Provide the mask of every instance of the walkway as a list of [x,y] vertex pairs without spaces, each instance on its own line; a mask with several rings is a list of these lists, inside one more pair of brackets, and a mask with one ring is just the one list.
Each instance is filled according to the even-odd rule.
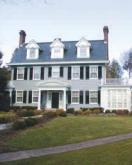
[[107,137],[103,138],[99,138],[94,140],[91,140],[79,143],[74,144],[70,144],[62,146],[53,147],[38,149],[27,150],[14,152],[0,154],[0,162],[4,162],[16,160],[25,159],[33,157],[37,157],[42,156],[55,154],[60,153],[71,151],[87,148],[88,148],[100,145],[107,144],[115,142],[132,138],[132,133],[128,133],[130,134],[125,134],[114,136]]

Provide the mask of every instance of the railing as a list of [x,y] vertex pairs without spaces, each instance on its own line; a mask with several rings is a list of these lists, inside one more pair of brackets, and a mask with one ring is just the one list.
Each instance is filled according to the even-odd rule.
[[122,86],[128,85],[132,85],[132,79],[126,79],[114,78],[110,78],[108,79],[102,79],[101,81],[101,85],[124,85]]

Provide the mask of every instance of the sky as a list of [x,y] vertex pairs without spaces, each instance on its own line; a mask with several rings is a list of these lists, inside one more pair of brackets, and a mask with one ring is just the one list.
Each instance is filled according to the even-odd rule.
[[27,35],[26,38],[26,43],[33,39],[37,42],[44,42],[53,41],[54,38],[62,38],[62,41],[73,40],[79,40],[82,36],[90,40],[103,39],[103,26],[109,26],[109,55],[110,59],[114,58],[118,60],[122,57],[125,52],[132,48],[132,0],[107,0],[109,1],[103,0],[18,0],[0,0],[0,48],[4,55],[4,63],[9,63],[15,48],[18,47],[19,35],[19,30],[25,30]]

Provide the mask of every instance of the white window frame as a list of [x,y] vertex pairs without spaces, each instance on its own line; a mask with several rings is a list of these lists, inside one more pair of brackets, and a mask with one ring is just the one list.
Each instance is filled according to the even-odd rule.
[[[17,90],[16,93],[16,103],[23,103],[23,96],[23,91],[21,90]],[[22,101],[18,101],[18,93],[19,92],[22,92],[21,95],[22,93],[22,96],[19,96],[20,97],[22,97]]]
[[[90,51],[89,50],[90,48],[86,46],[81,46],[79,47],[78,48],[78,58],[89,58],[90,56]],[[84,52],[85,49],[85,54]],[[83,52],[83,53],[82,54],[82,52]]]
[[[52,47],[51,50],[51,58],[56,58],[54,59],[58,58],[56,59],[60,58],[63,58],[64,52],[64,48],[58,46],[56,47]],[[57,51],[57,52],[56,53],[56,51]]]
[[[38,103],[39,95],[39,91],[38,90],[34,90],[33,92],[32,90],[32,103]],[[34,98],[37,98],[37,101],[34,101]],[[36,95],[37,92],[37,97]]]
[[[41,70],[40,67],[36,66],[36,67],[33,67],[33,80],[40,80],[40,73],[41,73]],[[39,74],[39,77],[38,78],[35,77],[35,74]],[[39,71],[37,72],[37,71]],[[36,73],[35,72],[36,72]],[[39,73],[38,72],[39,72]]]
[[[90,90],[89,93],[89,104],[98,104],[98,95],[98,91],[96,90]],[[95,92],[96,92],[97,96],[96,98],[97,100],[96,102],[91,102],[91,97],[92,99],[91,95],[93,95],[90,93]],[[95,98],[94,96],[93,98]]]
[[59,78],[60,76],[60,67],[58,66],[53,66],[52,69],[52,78]]
[[[72,79],[75,80],[79,80],[80,78],[80,66],[72,66]],[[78,74],[78,77],[75,77],[74,74]]]
[[[92,65],[94,66],[90,66],[90,69],[89,74],[90,72],[89,77],[91,79],[98,79],[98,70],[98,66],[94,65],[96,66]],[[97,75],[96,77],[92,77],[91,74],[94,73]],[[93,69],[96,69],[96,73],[95,70],[93,73]]]
[[[80,91],[78,90],[73,90],[75,91],[71,91],[71,100],[72,104],[79,104],[80,102]],[[75,97],[74,94],[72,93],[74,93],[77,92],[77,96],[76,97],[78,100],[77,102],[73,101],[73,97]]]
[[127,98],[128,100],[127,93],[127,89],[122,89],[116,88],[118,89],[108,89],[108,101],[107,103],[108,109],[128,109],[128,102]]
[[[18,67],[17,70],[17,80],[24,80],[24,67]],[[19,78],[19,75],[22,74],[23,76],[23,78]],[[19,72],[21,71],[22,73]]]
[[[27,51],[27,59],[38,59],[39,53],[39,49],[37,48],[32,47],[32,48],[28,48]],[[31,56],[31,52],[33,48],[34,49],[34,55]]]

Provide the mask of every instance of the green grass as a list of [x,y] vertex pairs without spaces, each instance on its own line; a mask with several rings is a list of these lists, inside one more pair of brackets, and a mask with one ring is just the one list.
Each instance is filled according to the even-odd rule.
[[7,145],[12,148],[24,149],[39,148],[53,146],[62,145],[70,143],[75,143],[88,140],[91,139],[95,139],[99,137],[103,137],[125,133],[132,132],[132,118],[130,117],[90,117],[84,116],[86,117],[78,116],[80,117],[73,116],[69,116],[71,117],[61,118],[57,118],[51,121],[43,126],[39,128],[33,128],[25,130],[20,132],[14,137],[9,140],[8,139]]
[[3,165],[60,165],[58,164],[67,165],[131,165],[132,163],[132,155],[131,157],[132,151],[132,138],[131,140],[123,141],[116,143],[99,146],[93,148],[80,150],[72,152],[70,152],[59,154],[48,156],[36,158],[33,158],[25,160],[16,161],[7,163],[3,163]]

